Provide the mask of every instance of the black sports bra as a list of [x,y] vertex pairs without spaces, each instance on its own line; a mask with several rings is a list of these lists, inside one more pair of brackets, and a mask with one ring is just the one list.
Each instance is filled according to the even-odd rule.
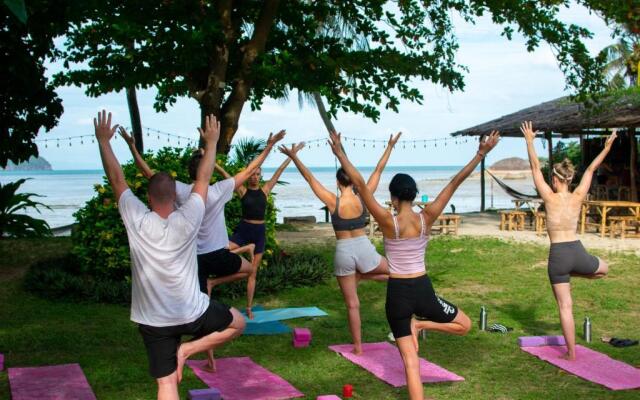
[[267,203],[267,198],[262,189],[251,190],[247,188],[245,194],[241,199],[242,215],[243,219],[252,220],[265,220],[265,215]]
[[340,198],[338,195],[336,201],[336,206],[334,212],[331,216],[334,231],[350,231],[358,229],[363,229],[366,225],[366,209],[362,200],[358,195],[358,197],[362,205],[363,210],[361,215],[357,217],[348,219],[341,218],[339,215],[339,206]]

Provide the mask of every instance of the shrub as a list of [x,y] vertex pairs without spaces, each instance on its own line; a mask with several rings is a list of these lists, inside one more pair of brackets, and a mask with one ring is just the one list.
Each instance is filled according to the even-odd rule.
[[46,221],[23,214],[23,212],[31,208],[39,212],[38,207],[50,208],[42,203],[30,199],[33,197],[42,197],[33,193],[16,193],[21,185],[27,180],[25,179],[20,179],[14,182],[10,182],[4,185],[0,184],[0,240],[5,236],[19,238],[45,236],[51,236],[50,228]]

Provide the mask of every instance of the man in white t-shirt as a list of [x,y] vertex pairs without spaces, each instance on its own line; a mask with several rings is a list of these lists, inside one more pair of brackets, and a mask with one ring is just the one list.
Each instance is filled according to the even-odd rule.
[[[264,149],[246,168],[234,176],[215,183],[209,186],[207,198],[205,205],[205,215],[198,236],[198,253],[199,278],[200,290],[211,295],[211,289],[220,284],[247,278],[247,314],[252,317],[251,309],[255,290],[257,266],[253,266],[251,262],[237,254],[238,250],[230,251],[224,212],[225,204],[232,199],[234,191],[245,183],[256,169],[260,167],[277,142],[283,139],[286,131],[283,130],[274,135],[270,134]],[[135,140],[121,127],[120,134],[128,144],[136,165],[146,178],[151,179],[155,173],[146,163],[135,147]],[[202,151],[195,151],[189,162],[188,168],[191,179],[195,181],[196,172],[202,163],[203,155]],[[176,181],[177,204],[182,204],[187,200],[192,189],[192,185]]]
[[[205,131],[199,130],[206,146],[192,189],[180,207],[176,209],[176,186],[172,176],[160,171],[149,180],[148,197],[151,210],[135,196],[128,187],[120,165],[109,145],[117,126],[111,127],[111,113],[101,112],[94,121],[95,131],[105,172],[113,189],[121,216],[127,232],[130,250],[132,273],[132,291],[131,320],[137,323],[148,354],[150,374],[158,381],[158,399],[179,399],[178,385],[182,378],[182,370],[187,359],[193,354],[213,349],[241,334],[245,326],[244,318],[237,310],[210,299],[199,287],[196,252],[198,232],[205,213],[209,182],[215,161],[215,152],[219,131],[219,124],[213,116],[206,117]],[[183,335],[194,336],[190,342],[180,343]]]

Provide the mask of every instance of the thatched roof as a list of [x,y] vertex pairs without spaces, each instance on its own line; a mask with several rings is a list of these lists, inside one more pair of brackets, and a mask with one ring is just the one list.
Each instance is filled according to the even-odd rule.
[[500,171],[507,170],[511,171],[516,170],[530,170],[530,166],[529,161],[518,157],[512,157],[510,158],[506,158],[499,161],[488,167],[492,170]]
[[501,136],[512,137],[521,137],[520,124],[524,121],[533,121],[533,126],[535,130],[543,132],[551,132],[555,136],[576,136],[580,134],[606,134],[605,129],[610,128],[620,128],[636,126],[640,126],[640,92],[632,89],[622,93],[603,98],[597,106],[587,108],[584,104],[571,101],[568,97],[563,97],[534,106],[519,111],[470,128],[452,133],[451,136],[478,136],[489,133],[493,130],[500,130]]

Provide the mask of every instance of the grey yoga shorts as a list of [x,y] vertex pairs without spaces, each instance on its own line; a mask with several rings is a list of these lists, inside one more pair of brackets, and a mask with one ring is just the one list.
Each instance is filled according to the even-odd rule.
[[566,283],[570,283],[570,274],[574,273],[582,275],[591,275],[595,273],[599,266],[599,259],[587,253],[580,240],[568,242],[552,243],[550,247],[548,266],[548,273],[551,284]]
[[366,235],[353,238],[343,239],[336,240],[336,249],[334,257],[334,275],[339,276],[348,276],[356,273],[356,270],[362,273],[366,273],[370,272],[379,266],[382,256],[378,254],[376,249]]

